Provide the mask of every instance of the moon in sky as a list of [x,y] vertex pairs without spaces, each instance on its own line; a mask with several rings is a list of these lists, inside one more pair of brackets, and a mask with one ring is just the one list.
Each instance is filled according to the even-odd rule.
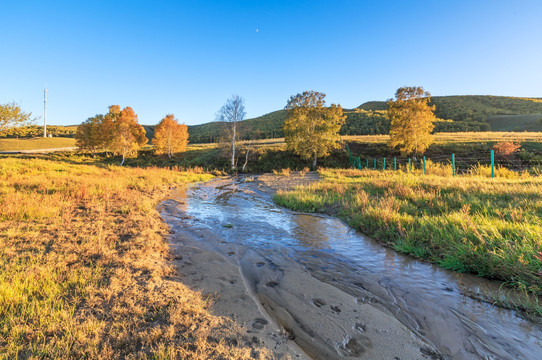
[[256,32],[259,32],[259,29],[257,27]]

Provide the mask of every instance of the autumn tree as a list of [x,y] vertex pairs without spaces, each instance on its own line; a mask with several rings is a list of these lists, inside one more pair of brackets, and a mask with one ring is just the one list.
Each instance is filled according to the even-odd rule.
[[76,141],[76,145],[82,150],[90,151],[93,155],[97,152],[105,149],[105,138],[103,133],[102,124],[104,116],[100,114],[90,118],[77,127],[75,137]]
[[218,112],[216,117],[217,121],[222,122],[224,126],[223,136],[228,143],[231,144],[231,168],[233,171],[236,167],[236,144],[239,138],[238,129],[239,122],[243,120],[246,114],[244,104],[244,99],[238,95],[234,95],[226,101],[226,102]]
[[127,107],[121,110],[119,105],[113,105],[109,107],[109,112],[103,118],[101,129],[107,149],[113,152],[114,155],[122,155],[122,161],[120,165],[123,165],[126,158],[137,156],[139,149],[148,142],[146,137],[144,128],[138,124],[137,116],[131,107]]
[[26,125],[34,120],[31,117],[32,113],[26,113],[22,111],[19,105],[14,102],[10,102],[12,103],[0,104],[0,133],[12,127]]
[[421,87],[403,87],[398,89],[395,95],[395,100],[388,100],[388,115],[391,121],[389,146],[393,148],[398,146],[401,151],[409,154],[413,154],[415,159],[417,154],[422,154],[433,141],[431,133],[434,128],[433,123],[436,119],[434,114],[435,106],[429,106],[430,94]]
[[284,129],[285,139],[288,149],[305,159],[312,159],[313,168],[316,168],[318,157],[324,157],[329,155],[332,150],[340,147],[340,137],[339,132],[346,119],[341,106],[333,104],[329,107],[325,106],[325,94],[313,91],[306,91],[301,94],[291,96],[286,106],[288,113],[288,117],[284,125]]
[[188,143],[188,127],[184,124],[179,124],[177,119],[174,118],[174,115],[170,114],[163,118],[160,123],[156,126],[152,143],[156,146],[155,154],[167,154],[170,159],[174,153],[185,151]]

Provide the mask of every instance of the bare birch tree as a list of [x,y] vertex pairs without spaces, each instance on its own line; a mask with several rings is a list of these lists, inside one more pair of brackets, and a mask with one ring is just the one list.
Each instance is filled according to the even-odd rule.
[[243,120],[246,114],[244,104],[244,99],[238,95],[234,95],[226,101],[226,102],[218,112],[216,117],[217,121],[223,122],[225,125],[225,129],[224,134],[229,142],[231,143],[231,169],[235,171],[236,165],[236,144],[238,137],[238,123]]

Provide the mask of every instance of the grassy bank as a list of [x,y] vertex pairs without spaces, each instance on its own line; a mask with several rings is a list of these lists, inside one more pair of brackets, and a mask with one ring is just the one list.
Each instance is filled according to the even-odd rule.
[[0,139],[0,151],[15,151],[26,150],[49,149],[54,148],[75,147],[75,139],[66,137],[56,137],[48,138],[39,137],[35,138],[23,138],[19,139],[13,138],[4,138]]
[[170,255],[164,235],[169,231],[154,208],[170,187],[211,178],[201,171],[184,171],[155,168],[123,168],[107,165],[88,165],[74,160],[52,161],[42,156],[35,157],[0,157],[0,358],[196,358],[250,358],[251,349],[232,330],[232,322],[209,314],[207,301],[183,285],[168,260]]
[[526,291],[531,294],[542,295],[542,189],[542,177],[516,173],[502,169],[495,179],[488,178],[488,168],[478,166],[470,175],[453,177],[447,175],[452,170],[442,166],[439,174],[423,176],[419,171],[410,175],[402,172],[361,170],[322,170],[323,181],[291,191],[279,191],[275,196],[275,201],[281,205],[298,211],[313,212],[326,212],[342,217],[358,230],[400,251],[436,263],[445,268],[461,272],[468,272],[505,282],[509,285]]

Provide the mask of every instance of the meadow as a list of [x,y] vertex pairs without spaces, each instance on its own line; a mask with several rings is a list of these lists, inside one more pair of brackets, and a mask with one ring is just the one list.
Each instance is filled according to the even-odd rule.
[[274,200],[281,205],[297,211],[326,213],[339,216],[356,229],[397,250],[437,264],[444,268],[460,272],[467,272],[501,281],[531,296],[531,304],[526,304],[527,310],[542,316],[542,310],[537,302],[542,293],[542,191],[542,176],[515,172],[502,168],[497,169],[496,179],[489,178],[489,167],[477,166],[463,176],[451,177],[451,166],[432,166],[432,171],[424,176],[422,171],[417,170],[409,174],[405,172],[344,169],[320,169],[323,181],[290,191],[278,191]]
[[157,203],[166,196],[170,187],[183,186],[191,182],[208,180],[213,176],[199,169],[121,167],[99,163],[89,156],[54,155],[0,157],[0,359],[21,358],[94,358],[98,359],[137,358],[171,359],[176,358],[196,359],[209,358],[233,359],[257,357],[265,353],[252,350],[237,333],[231,321],[209,314],[210,300],[184,286],[172,265],[167,238],[169,231],[156,210]]
[[75,139],[66,137],[53,137],[49,138],[39,137],[34,138],[0,138],[0,151],[11,151],[32,150],[75,147]]

